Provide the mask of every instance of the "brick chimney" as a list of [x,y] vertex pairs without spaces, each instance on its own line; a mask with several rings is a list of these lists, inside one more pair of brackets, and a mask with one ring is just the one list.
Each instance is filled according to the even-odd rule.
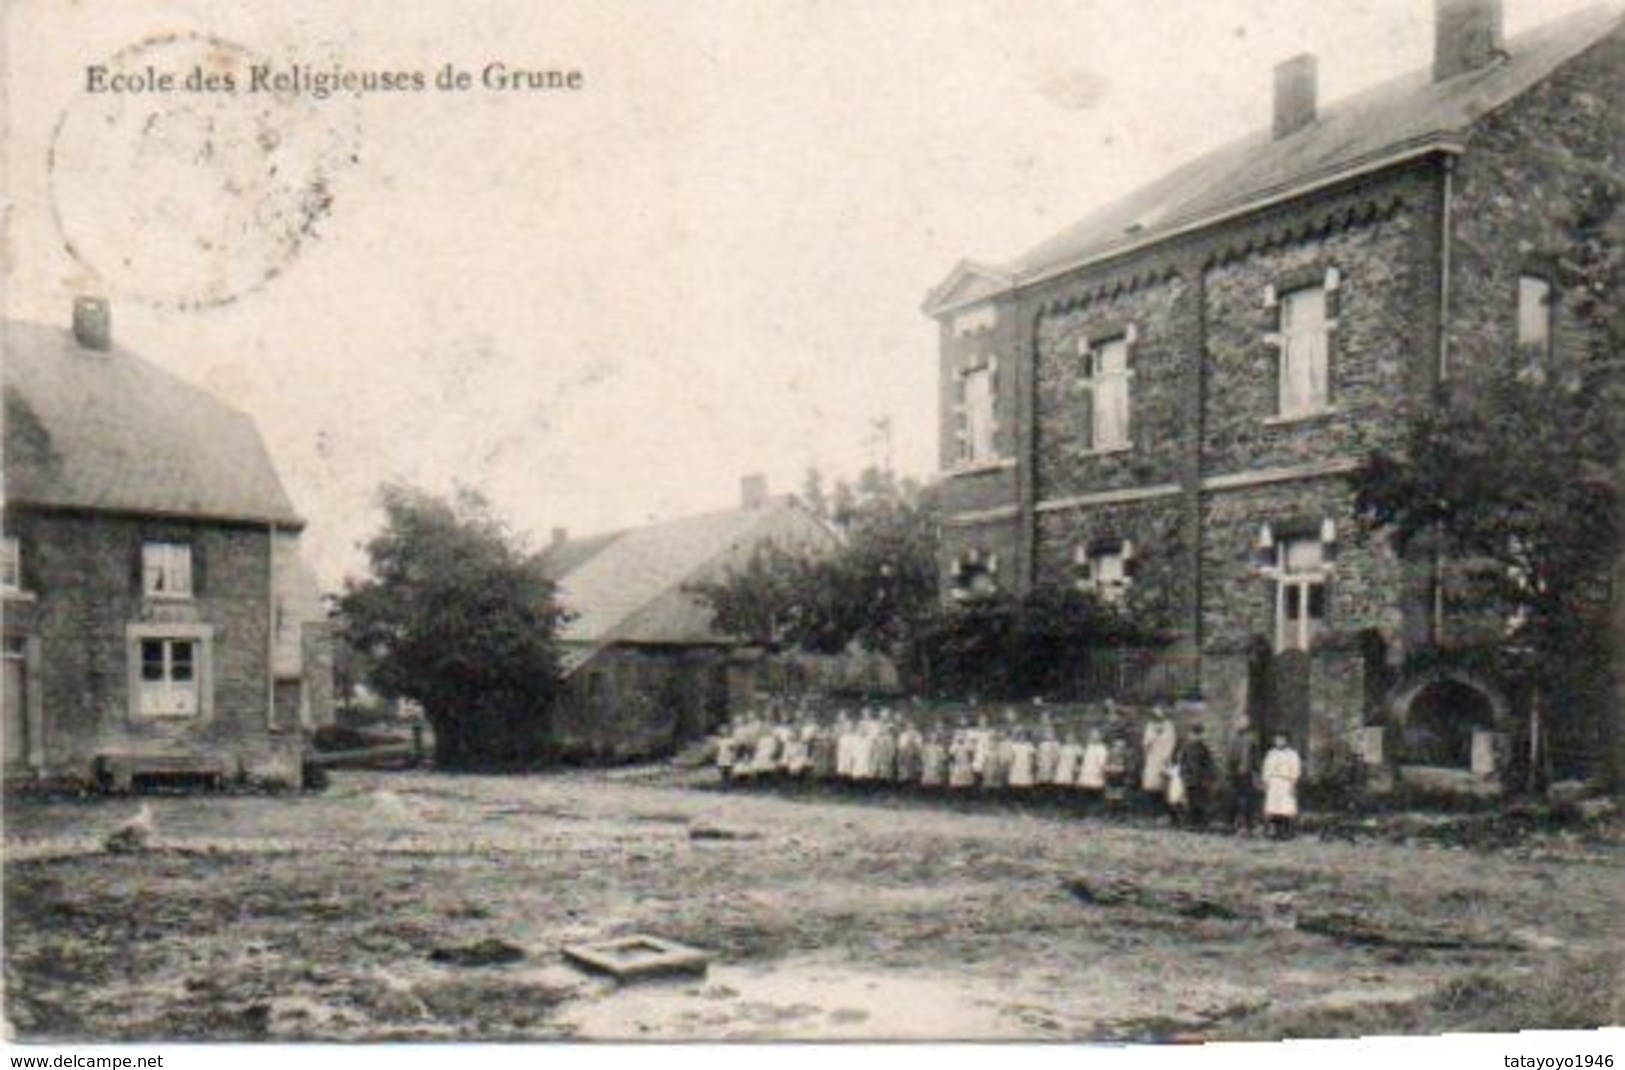
[[1441,81],[1485,67],[1504,54],[1504,44],[1502,0],[1435,0],[1435,36],[1434,81]]
[[1274,71],[1274,113],[1273,132],[1276,139],[1284,138],[1313,123],[1317,113],[1317,81],[1318,65],[1316,57],[1310,54],[1300,54],[1278,64]]
[[741,503],[743,509],[760,509],[768,505],[768,484],[765,476],[760,474],[752,474],[741,478]]
[[111,349],[111,315],[109,303],[104,297],[78,296],[75,301],[73,312],[73,333],[76,341],[82,348],[104,352]]

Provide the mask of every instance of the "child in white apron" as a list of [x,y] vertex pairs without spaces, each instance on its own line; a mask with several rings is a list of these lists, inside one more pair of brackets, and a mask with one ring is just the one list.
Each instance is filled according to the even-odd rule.
[[1272,836],[1276,838],[1290,838],[1298,812],[1297,788],[1302,772],[1301,758],[1284,734],[1277,734],[1272,748],[1264,758],[1261,774],[1264,785],[1264,815]]

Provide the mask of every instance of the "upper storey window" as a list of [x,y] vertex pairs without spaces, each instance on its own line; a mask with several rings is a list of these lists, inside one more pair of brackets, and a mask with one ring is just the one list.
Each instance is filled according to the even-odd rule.
[[1091,450],[1107,450],[1125,448],[1130,444],[1130,394],[1129,343],[1125,336],[1096,344],[1088,353],[1091,402]]
[[16,536],[0,536],[0,592],[11,593],[19,592],[22,587],[22,573],[21,542]]
[[187,599],[193,597],[193,567],[191,546],[185,543],[147,542],[142,547],[143,594],[154,598]]
[[1532,363],[1544,362],[1550,357],[1552,347],[1553,293],[1551,283],[1545,278],[1533,275],[1525,275],[1519,278],[1517,336],[1519,351]]
[[1281,339],[1279,376],[1278,411],[1281,416],[1297,416],[1324,410],[1329,404],[1329,324],[1326,289],[1316,284],[1283,294],[1280,305]]
[[985,364],[963,370],[956,376],[956,390],[955,417],[958,461],[962,465],[974,465],[997,460],[997,362],[990,358]]

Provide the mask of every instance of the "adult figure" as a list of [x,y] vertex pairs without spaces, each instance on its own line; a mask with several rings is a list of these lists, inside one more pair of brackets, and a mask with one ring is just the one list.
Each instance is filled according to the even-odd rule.
[[1198,722],[1190,727],[1187,740],[1181,748],[1178,766],[1186,795],[1186,815],[1190,827],[1200,829],[1207,825],[1209,802],[1216,777],[1216,764],[1212,751],[1205,738],[1205,727]]
[[1226,749],[1225,774],[1228,790],[1229,822],[1233,830],[1252,833],[1258,815],[1259,750],[1256,734],[1248,717],[1244,714],[1237,719]]

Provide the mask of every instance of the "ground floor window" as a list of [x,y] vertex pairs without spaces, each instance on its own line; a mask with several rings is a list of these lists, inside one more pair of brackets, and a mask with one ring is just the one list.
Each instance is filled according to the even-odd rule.
[[994,597],[999,591],[998,575],[999,561],[997,554],[987,554],[973,548],[955,559],[951,567],[952,595],[957,601],[972,601]]
[[20,770],[25,768],[30,753],[28,719],[27,641],[23,636],[4,636],[3,655],[0,659],[0,666],[3,670],[3,693],[0,697],[4,722],[3,749],[0,753],[8,770]]
[[130,624],[128,631],[130,666],[130,707],[132,716],[143,719],[188,719],[207,720],[212,714],[210,661],[212,629],[205,624]]
[[1121,607],[1125,602],[1132,579],[1131,574],[1132,544],[1125,540],[1086,547],[1080,547],[1076,556],[1078,571],[1077,587],[1084,592],[1093,594],[1106,604]]
[[198,673],[197,668],[199,643],[189,639],[146,639],[141,641],[141,685],[139,697],[139,711],[146,716],[196,716],[200,710]]
[[1275,646],[1277,651],[1299,650],[1307,652],[1326,626],[1328,602],[1328,575],[1324,543],[1318,535],[1281,538],[1276,545],[1275,592]]

